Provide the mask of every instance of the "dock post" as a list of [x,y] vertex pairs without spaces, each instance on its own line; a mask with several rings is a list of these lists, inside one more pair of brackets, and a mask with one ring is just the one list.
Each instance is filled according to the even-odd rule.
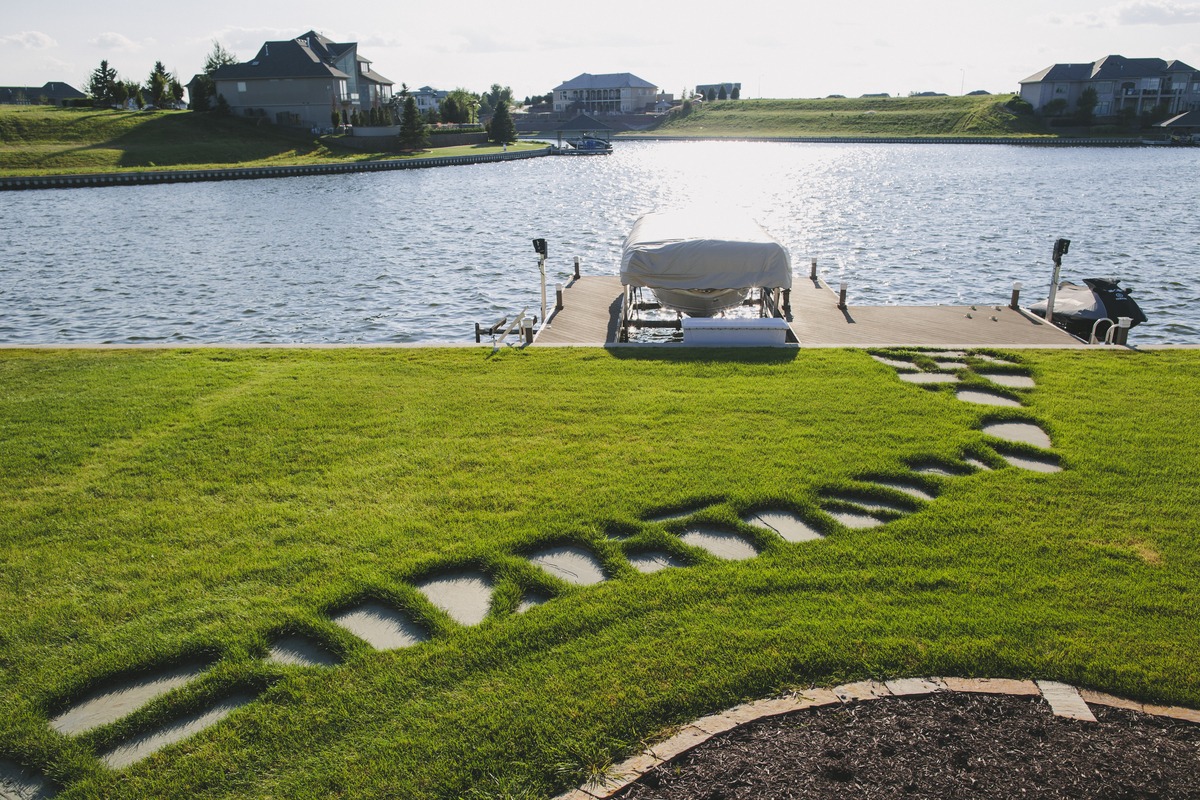
[[1017,281],[1012,284],[1012,292],[1009,307],[1016,311],[1019,307],[1019,298],[1022,287],[1022,282]]
[[581,262],[580,257],[576,256],[574,259],[574,276],[575,280],[579,280],[581,276],[580,267]]
[[783,310],[787,313],[791,313],[791,306],[790,299],[791,289],[783,289]]
[[844,282],[840,284],[839,294],[839,298],[837,306],[840,310],[846,311],[847,284]]
[[534,332],[533,321],[529,319],[523,319],[521,323],[523,338],[526,344],[529,345],[533,344]]
[[556,302],[555,310],[560,311],[564,309],[563,294],[563,286],[560,282],[555,284]]
[[1128,335],[1132,322],[1132,317],[1122,316],[1118,318],[1116,327],[1112,341],[1114,345],[1127,346]]
[[817,264],[817,259],[812,257],[811,261],[810,280],[816,281],[818,277]]

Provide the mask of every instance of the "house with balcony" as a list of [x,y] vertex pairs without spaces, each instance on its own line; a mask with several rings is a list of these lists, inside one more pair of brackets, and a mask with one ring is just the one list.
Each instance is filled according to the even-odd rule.
[[592,114],[632,114],[653,111],[658,93],[658,87],[630,73],[603,74],[597,75],[585,73],[561,84],[553,90],[553,110],[558,113],[577,112]]
[[428,86],[424,86],[415,91],[410,91],[409,95],[414,98],[419,113],[424,115],[432,111],[440,111],[441,102],[448,96],[449,92],[445,90],[436,90]]
[[1020,96],[1039,111],[1054,100],[1064,100],[1068,109],[1076,109],[1081,94],[1090,87],[1096,91],[1098,102],[1094,112],[1096,117],[1115,117],[1124,113],[1145,114],[1157,111],[1166,115],[1173,115],[1200,108],[1200,72],[1179,60],[1166,61],[1158,58],[1128,58],[1118,55],[1109,55],[1095,62],[1080,64],[1055,64],[1021,81]]
[[220,67],[211,74],[217,96],[223,96],[235,114],[265,117],[279,124],[308,127],[329,127],[332,111],[348,116],[355,111],[366,111],[391,101],[393,82],[373,70],[371,61],[358,52],[358,43],[336,43],[313,30],[292,40],[266,42],[255,57],[247,62]]

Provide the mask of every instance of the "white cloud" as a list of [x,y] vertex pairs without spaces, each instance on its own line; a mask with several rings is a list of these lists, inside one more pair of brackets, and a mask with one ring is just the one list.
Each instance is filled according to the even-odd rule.
[[1117,24],[1130,25],[1144,24],[1149,25],[1175,25],[1200,23],[1200,4],[1187,4],[1173,3],[1168,0],[1136,0],[1116,7],[1114,11]]
[[136,52],[142,49],[142,46],[122,34],[114,32],[104,32],[88,42],[95,47],[110,51],[123,52]]
[[57,42],[47,34],[37,31],[24,31],[19,33],[0,37],[0,44],[21,47],[27,49],[45,49],[57,46]]

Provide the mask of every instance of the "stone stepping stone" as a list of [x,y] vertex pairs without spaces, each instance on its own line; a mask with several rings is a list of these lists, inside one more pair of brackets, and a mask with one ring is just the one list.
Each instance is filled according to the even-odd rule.
[[6,760],[0,760],[0,797],[4,800],[48,800],[57,794],[53,787],[42,775],[31,769],[24,768],[13,762]]
[[993,468],[985,462],[975,457],[964,457],[964,462],[976,470],[983,471],[993,471]]
[[463,571],[443,575],[417,585],[417,589],[458,623],[469,626],[477,625],[483,621],[489,612],[494,585],[490,577],[481,572]]
[[808,524],[804,519],[792,512],[781,510],[764,510],[743,516],[742,520],[748,524],[773,530],[788,542],[800,542],[818,540],[824,538],[823,534]]
[[998,385],[1010,388],[1019,389],[1031,389],[1036,388],[1036,383],[1032,377],[1026,375],[999,373],[977,373],[982,377]]
[[841,510],[827,510],[825,511],[835,520],[840,524],[848,528],[857,529],[867,529],[877,527],[883,525],[884,521],[870,515]]
[[977,404],[1002,407],[1020,407],[1023,405],[1018,401],[1004,396],[981,390],[973,389],[961,389],[957,391],[956,396],[963,401]]
[[181,687],[200,676],[210,665],[198,663],[190,663],[157,672],[153,674],[125,679],[93,693],[50,720],[50,728],[65,735],[76,735],[115,722],[158,697],[174,689]]
[[418,644],[428,639],[428,633],[402,612],[379,602],[371,601],[343,612],[331,618],[333,622],[366,642],[376,650],[389,650],[402,648]]
[[911,362],[874,355],[870,356],[878,362],[899,371],[916,371],[920,368]]
[[679,538],[686,544],[703,549],[716,557],[729,560],[745,560],[758,556],[758,550],[751,542],[736,533],[711,526],[695,526],[687,529]]
[[961,380],[957,375],[948,373],[922,373],[904,373],[898,374],[899,380],[915,384],[940,384],[957,383]]
[[579,546],[561,546],[540,551],[532,554],[527,557],[530,562],[565,581],[577,585],[593,585],[605,581],[606,577],[601,564],[594,554]]
[[331,667],[340,664],[340,659],[321,644],[309,638],[301,636],[286,636],[278,639],[271,644],[266,660],[271,663],[288,666],[311,667]]
[[668,553],[660,551],[649,551],[628,556],[629,563],[640,572],[650,574],[665,569],[685,566],[685,563]]
[[[867,482],[869,482],[879,486],[901,492],[918,500],[925,501],[932,501],[936,499],[936,495],[930,491],[916,485],[896,480],[872,480]],[[940,474],[950,474],[944,472]]]
[[101,760],[111,769],[120,769],[130,765],[169,745],[183,740],[216,724],[236,710],[252,702],[256,698],[248,694],[232,695],[201,712],[184,717],[170,724],[132,739],[100,756]]
[[1045,449],[1049,449],[1053,446],[1049,435],[1038,426],[1032,423],[1014,422],[1000,422],[983,425],[982,432],[987,435],[1012,442],[1027,444]]
[[934,363],[937,368],[943,370],[955,370],[964,369],[968,366],[965,362],[959,361],[935,361]]
[[550,597],[540,592],[532,591],[526,594],[517,606],[516,613],[520,614],[525,612],[532,608],[539,606],[549,601]]
[[852,505],[870,511],[880,511],[898,514],[910,514],[912,509],[896,505],[883,500],[861,497],[857,495],[832,493],[825,496],[828,500],[835,500]]
[[935,360],[936,359],[959,360],[967,358],[969,354],[964,351],[930,351],[922,354]]
[[1057,463],[1048,459],[1042,459],[1018,454],[1002,452],[998,454],[1011,466],[1031,471],[1045,473],[1056,473],[1062,471],[1062,467]]

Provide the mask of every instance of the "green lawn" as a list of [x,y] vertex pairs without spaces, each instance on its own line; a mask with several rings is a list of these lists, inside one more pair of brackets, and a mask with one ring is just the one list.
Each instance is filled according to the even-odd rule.
[[[417,157],[444,156],[501,151],[499,146],[436,148],[403,156],[393,153],[362,152],[338,145],[337,137],[324,139],[238,118],[178,111],[146,112],[13,106],[0,108],[0,177],[171,169],[277,166]],[[537,145],[518,143],[510,148],[533,148]]]
[[[996,410],[959,401],[949,389],[909,385],[860,350],[761,351],[534,349],[223,350],[0,351],[0,758],[38,768],[66,787],[64,797],[548,797],[691,718],[782,689],[869,677],[965,675],[1058,679],[1135,698],[1200,707],[1200,549],[1197,544],[1200,352],[1021,351],[1010,369],[1036,378],[1023,408]],[[190,658],[215,662],[205,677],[115,723],[70,739],[51,731],[46,721],[105,680]],[[220,724],[120,772],[105,768],[96,754],[237,690],[259,697]],[[830,491],[858,488],[903,503],[863,478],[909,478],[939,496],[878,528],[843,528],[821,510]],[[331,623],[329,616],[367,597],[404,609],[431,632],[428,643],[378,652]],[[421,579],[463,567],[484,571],[496,582],[491,615],[481,626],[459,626],[413,588]],[[1063,471],[1046,475],[1004,466],[980,425],[998,418],[1033,420],[1051,434]],[[689,508],[755,541],[762,553],[749,561],[723,561],[680,542],[683,524],[642,521],[658,509]],[[575,543],[596,552],[610,579],[586,588],[557,581],[520,556],[551,543]],[[274,667],[261,659],[273,634],[303,631],[344,657],[333,669]],[[769,505],[791,508],[827,533],[823,541],[792,544],[739,521],[744,512]],[[968,454],[998,468],[952,478],[913,475],[916,463],[955,463]],[[690,565],[644,576],[625,559],[648,548],[670,552]],[[531,589],[552,598],[519,615],[515,605]]]
[[756,138],[822,136],[877,137],[937,137],[1046,136],[1053,135],[1038,118],[1015,113],[1004,105],[1011,98],[1003,96],[857,98],[837,98],[806,100],[736,100],[699,104],[689,116],[670,116],[654,130],[655,134],[685,137],[752,137]]

